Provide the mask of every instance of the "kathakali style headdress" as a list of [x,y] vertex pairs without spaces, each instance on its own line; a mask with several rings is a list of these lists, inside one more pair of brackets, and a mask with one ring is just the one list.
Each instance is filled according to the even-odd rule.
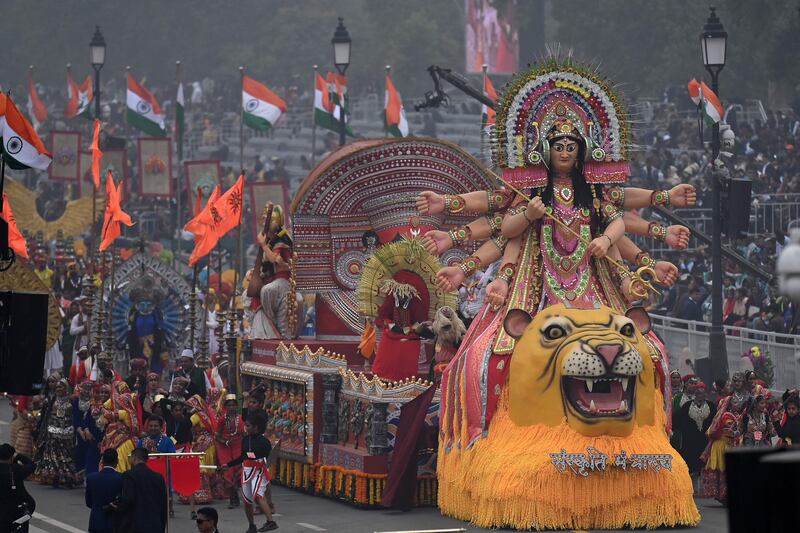
[[629,174],[628,153],[631,142],[627,111],[621,96],[610,84],[593,70],[569,58],[550,58],[517,75],[506,87],[497,105],[492,147],[494,163],[503,170],[503,178],[512,185],[523,188],[546,186],[551,143],[562,137],[569,137],[585,145],[584,175],[588,183],[597,184],[625,183]]

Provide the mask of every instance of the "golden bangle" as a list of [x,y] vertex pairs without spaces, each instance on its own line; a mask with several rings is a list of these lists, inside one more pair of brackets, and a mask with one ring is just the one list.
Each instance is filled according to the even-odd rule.
[[462,271],[467,279],[469,277],[473,274],[479,269],[481,265],[481,261],[479,257],[473,255],[468,257],[461,263],[458,266]]
[[466,203],[463,197],[459,195],[445,195],[444,198],[445,207],[445,211],[449,213],[454,214],[462,213],[465,209]]

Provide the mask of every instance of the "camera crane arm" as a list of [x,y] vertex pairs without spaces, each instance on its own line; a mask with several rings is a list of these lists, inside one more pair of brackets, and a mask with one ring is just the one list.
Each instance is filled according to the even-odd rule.
[[446,81],[464,93],[490,108],[494,109],[495,103],[482,92],[471,85],[462,75],[447,69],[434,65],[430,65],[427,69],[434,83],[434,89],[425,93],[425,98],[414,105],[415,110],[419,111],[423,109],[439,107],[441,104],[447,106],[449,102],[449,98],[441,86],[441,80]]

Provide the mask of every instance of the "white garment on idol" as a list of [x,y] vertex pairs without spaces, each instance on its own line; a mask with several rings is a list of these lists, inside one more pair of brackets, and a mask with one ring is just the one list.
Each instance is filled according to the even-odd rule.
[[288,294],[290,290],[289,281],[283,278],[278,278],[263,286],[260,293],[261,307],[253,314],[251,329],[251,339],[287,339],[292,337],[288,325]]
[[206,325],[208,329],[209,335],[209,354],[214,354],[218,353],[219,349],[219,345],[216,333],[216,328],[218,327],[217,312],[210,309],[207,314],[207,320]]
[[89,320],[87,314],[77,313],[72,319],[70,326],[70,334],[75,337],[75,341],[73,351],[73,357],[77,359],[77,353],[80,348],[84,346],[88,346],[88,330]]

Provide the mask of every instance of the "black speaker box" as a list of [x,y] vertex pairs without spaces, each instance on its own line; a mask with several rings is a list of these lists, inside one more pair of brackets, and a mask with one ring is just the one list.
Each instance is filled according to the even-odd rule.
[[23,292],[0,292],[0,391],[12,394],[29,395],[41,393],[44,382],[44,361],[46,349],[48,318],[48,294]]
[[800,451],[788,451],[783,453],[768,455],[760,460],[760,465],[765,471],[766,478],[768,482],[763,486],[767,507],[762,510],[752,509],[751,513],[759,513],[764,520],[762,531],[772,533],[779,533],[797,530],[800,525]]
[[775,482],[768,478],[768,472],[761,461],[781,450],[776,448],[768,447],[740,447],[729,449],[725,452],[726,477],[728,492],[728,524],[730,533],[751,533],[764,531],[766,509],[768,504],[766,487]]
[[750,220],[751,196],[752,181],[748,179],[730,179],[728,185],[727,198],[723,204],[724,221],[723,230],[726,235],[731,238],[737,238],[748,232]]

